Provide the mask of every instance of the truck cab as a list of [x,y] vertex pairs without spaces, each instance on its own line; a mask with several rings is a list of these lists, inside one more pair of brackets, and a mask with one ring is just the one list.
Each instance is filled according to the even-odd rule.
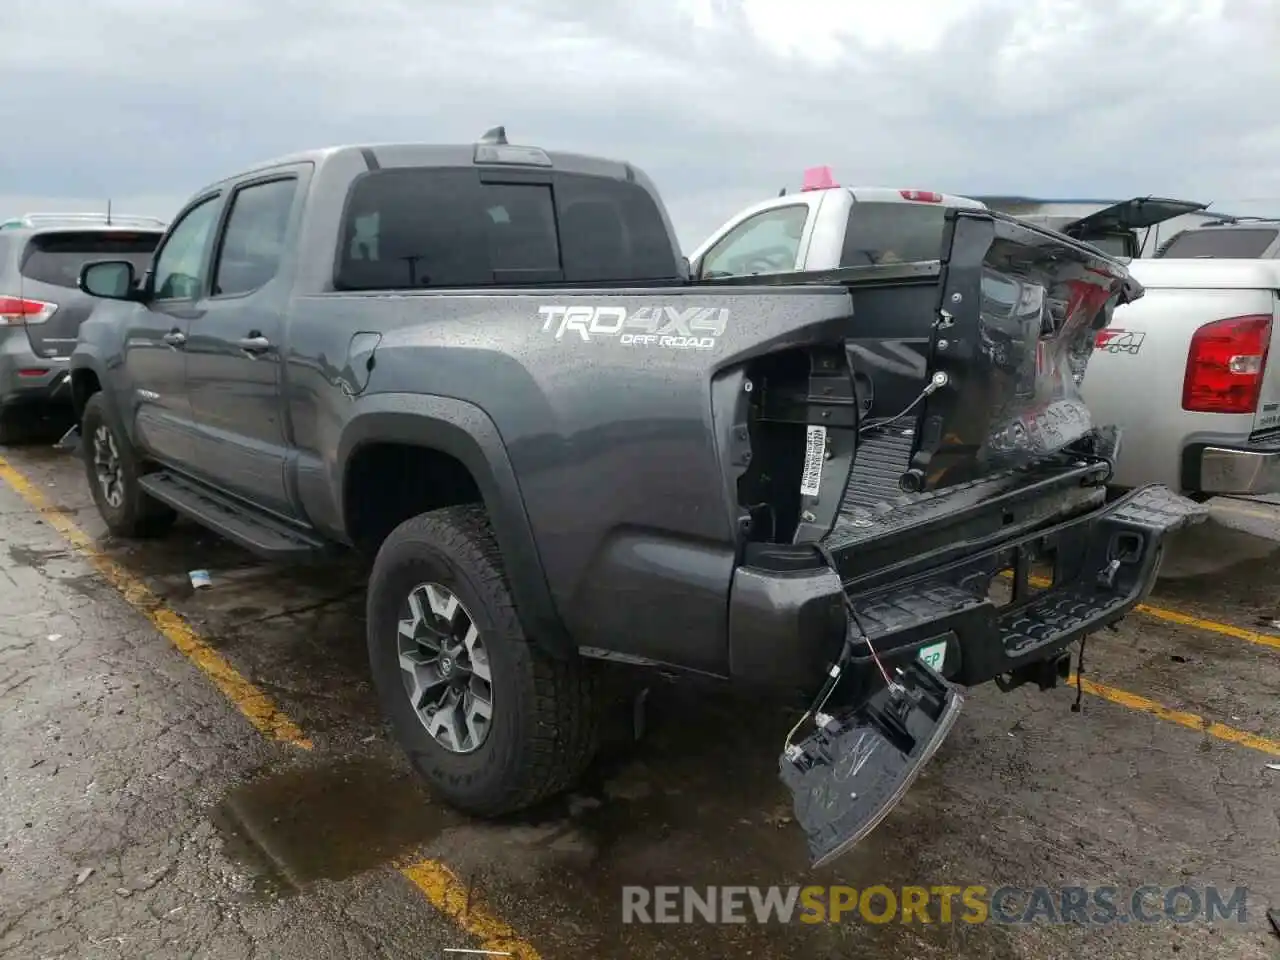
[[957,208],[986,209],[980,201],[926,190],[839,186],[828,166],[807,169],[799,194],[788,194],[785,189],[776,197],[745,208],[721,226],[697,248],[690,259],[693,276],[704,280],[794,271],[821,271],[844,267],[938,260],[947,209]]

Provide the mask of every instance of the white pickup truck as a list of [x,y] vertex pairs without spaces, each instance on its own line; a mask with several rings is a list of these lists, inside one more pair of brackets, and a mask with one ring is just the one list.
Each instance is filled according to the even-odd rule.
[[817,271],[870,264],[935,260],[939,253],[946,209],[953,207],[986,208],[980,201],[926,190],[853,187],[838,186],[827,166],[807,169],[799,194],[785,193],[741,210],[708,237],[689,258],[694,277],[708,279],[797,270]]
[[[1122,439],[1112,485],[1119,489],[1157,482],[1201,500],[1217,494],[1247,495],[1280,492],[1280,358],[1267,362],[1279,322],[1280,260],[1202,259],[1134,259],[1128,263],[1130,273],[1148,289],[1144,297],[1115,311],[1111,325],[1100,331],[1082,388],[1084,399],[1100,422],[1119,425]],[[981,200],[929,191],[838,187],[826,166],[806,170],[802,191],[791,196],[785,193],[740,211],[699,245],[689,259],[694,276],[707,278],[937,258],[947,208],[989,206]],[[1105,238],[1200,209],[1204,204],[1137,197],[1069,223],[1083,239],[1119,253]],[[1265,256],[1260,224],[1248,223],[1187,230],[1160,252],[1175,255],[1179,242],[1207,257]],[[876,352],[862,360],[924,376],[928,341],[907,339],[893,342],[881,337],[872,347],[852,342],[851,349]],[[1248,229],[1248,246],[1227,235]],[[1198,238],[1207,232],[1216,246]]]
[[1122,489],[1156,481],[1201,500],[1217,494],[1250,495],[1280,492],[1280,357],[1272,342],[1280,325],[1280,260],[1228,259],[1147,259],[1130,261],[1128,270],[1147,289],[1140,301],[1117,308],[1111,325],[1099,333],[1082,388],[1083,397],[1096,417],[1122,427],[1122,442],[1113,483]]

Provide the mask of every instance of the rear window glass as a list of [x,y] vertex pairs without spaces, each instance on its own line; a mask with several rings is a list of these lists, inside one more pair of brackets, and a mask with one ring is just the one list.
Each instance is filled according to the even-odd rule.
[[1249,259],[1261,257],[1277,237],[1278,229],[1264,229],[1211,228],[1198,230],[1188,230],[1176,235],[1158,255],[1162,258],[1184,259],[1199,258]]
[[418,287],[462,287],[543,282],[638,281],[678,277],[676,253],[657,205],[640,185],[604,178],[552,173],[551,183],[483,183],[477,169],[406,168],[378,171],[365,175],[353,185],[346,209],[334,281],[339,289],[376,289]]
[[905,202],[863,202],[854,203],[850,213],[841,258],[841,266],[852,266],[934,260],[940,259],[945,216],[950,207],[944,204],[929,204]]
[[88,231],[51,233],[34,236],[28,241],[21,268],[22,276],[31,281],[69,288],[75,288],[81,269],[86,263],[98,260],[127,260],[133,263],[136,273],[141,274],[148,268],[154,250],[160,239],[160,233],[93,232]]

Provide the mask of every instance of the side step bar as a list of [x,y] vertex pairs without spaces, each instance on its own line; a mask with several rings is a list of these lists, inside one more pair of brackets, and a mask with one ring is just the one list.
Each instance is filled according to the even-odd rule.
[[269,560],[292,562],[321,558],[329,552],[324,541],[250,506],[214,491],[191,479],[170,471],[148,473],[138,481],[146,493],[222,536]]

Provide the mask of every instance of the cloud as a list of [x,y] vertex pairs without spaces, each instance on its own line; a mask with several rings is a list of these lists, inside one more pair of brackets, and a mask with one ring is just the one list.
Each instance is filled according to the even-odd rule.
[[829,0],[406,0],[222,0],[217,4],[176,6],[166,0],[2,0],[0,26],[6,48],[0,127],[10,133],[0,157],[0,215],[31,206],[99,206],[111,195],[118,205],[167,215],[196,187],[260,159],[326,143],[399,140],[468,141],[500,122],[515,140],[630,159],[658,181],[687,249],[739,207],[797,184],[803,167],[830,163],[843,183],[923,187],[953,192],[1120,197],[1151,193],[1211,200],[1222,210],[1280,210],[1280,117],[1273,105],[1280,83],[1280,20],[1267,0],[898,0],[890,4]]

